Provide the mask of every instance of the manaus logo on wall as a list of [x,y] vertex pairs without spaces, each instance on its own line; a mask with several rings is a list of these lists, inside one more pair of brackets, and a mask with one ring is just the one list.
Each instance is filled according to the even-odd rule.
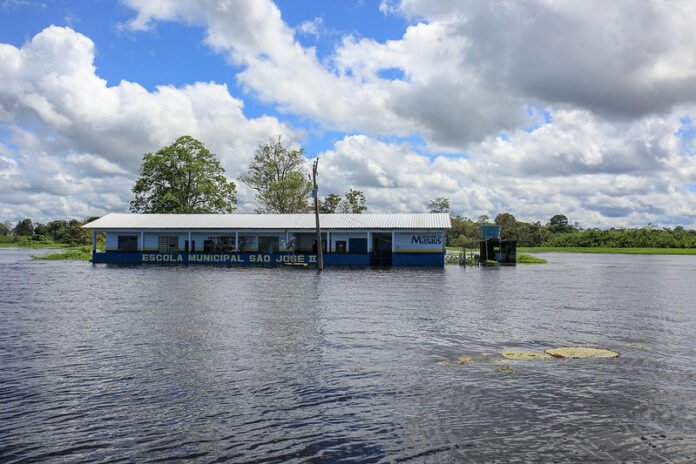
[[417,235],[412,235],[411,244],[430,245],[442,245],[442,236],[437,234],[423,235]]

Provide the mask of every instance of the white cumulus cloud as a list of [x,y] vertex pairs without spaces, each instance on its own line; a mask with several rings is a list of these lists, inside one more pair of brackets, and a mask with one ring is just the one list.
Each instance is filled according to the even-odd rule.
[[4,217],[31,216],[38,219],[61,215],[74,216],[100,214],[110,210],[124,210],[131,196],[129,192],[144,154],[169,144],[182,135],[189,134],[199,139],[220,158],[230,177],[236,178],[246,166],[257,144],[275,133],[293,139],[301,134],[275,118],[266,116],[250,119],[243,115],[243,101],[232,96],[225,85],[211,82],[200,82],[180,87],[160,86],[151,92],[136,83],[124,81],[110,87],[96,72],[94,65],[94,44],[89,38],[69,28],[50,26],[20,48],[0,43],[0,125],[10,134],[0,144],[5,162],[0,165],[0,175],[12,179],[0,191],[0,202],[5,205],[0,212]]

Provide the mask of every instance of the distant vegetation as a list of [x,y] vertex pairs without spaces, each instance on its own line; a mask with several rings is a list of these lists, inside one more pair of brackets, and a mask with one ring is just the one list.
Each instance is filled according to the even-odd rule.
[[[92,232],[80,226],[98,218],[94,217],[80,221],[75,219],[65,220],[54,220],[46,224],[38,223],[34,224],[30,218],[21,219],[14,227],[10,222],[0,223],[0,247],[50,248],[67,248],[71,251],[78,247],[82,249],[91,249]],[[103,248],[104,240],[103,234],[98,234],[98,248]]]
[[650,248],[646,247],[642,248],[618,248],[596,247],[552,247],[542,246],[540,247],[524,247],[518,248],[518,252],[525,251],[538,253],[551,252],[589,253],[624,254],[647,254],[652,255],[656,254],[665,255],[696,255],[696,248]]
[[602,230],[598,229],[576,230],[568,233],[555,235],[543,244],[546,246],[559,247],[588,247],[619,248],[696,248],[696,230],[687,230],[680,226],[673,228],[658,228],[650,225],[646,227],[631,229],[614,229]]
[[642,248],[665,249],[696,249],[696,230],[688,230],[681,226],[670,228],[659,228],[650,224],[641,228],[582,229],[577,223],[570,225],[566,216],[558,215],[551,217],[547,223],[518,221],[511,213],[500,213],[491,222],[487,216],[481,216],[476,220],[456,215],[452,215],[452,228],[447,233],[447,245],[453,247],[472,246],[480,240],[480,225],[501,225],[501,238],[505,240],[517,240],[520,247],[600,248],[613,249]]
[[86,223],[97,218],[91,218],[81,221],[75,219],[65,220],[54,220],[46,224],[38,223],[34,224],[30,218],[21,219],[14,227],[8,221],[0,225],[0,245],[32,247],[71,246],[87,245],[91,243],[92,235],[90,231],[80,228]]

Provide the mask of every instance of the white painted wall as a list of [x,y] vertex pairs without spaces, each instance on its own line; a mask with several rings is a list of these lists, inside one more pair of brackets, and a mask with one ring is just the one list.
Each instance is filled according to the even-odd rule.
[[396,252],[403,252],[407,251],[416,252],[434,252],[443,251],[445,244],[444,236],[443,232],[424,231],[422,232],[398,232],[394,234],[393,250]]
[[152,232],[144,232],[144,251],[158,251],[158,238],[159,234]]

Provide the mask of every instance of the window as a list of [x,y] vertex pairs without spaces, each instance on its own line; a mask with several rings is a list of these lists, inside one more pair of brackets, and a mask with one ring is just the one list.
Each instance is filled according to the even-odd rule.
[[117,251],[122,252],[131,252],[138,251],[138,236],[120,236],[119,234],[118,239]]
[[258,251],[261,253],[277,253],[279,250],[279,237],[258,237]]
[[[294,233],[294,253],[317,253],[316,238],[316,233]],[[322,248],[325,253],[327,249],[326,234],[322,232]]]
[[231,253],[235,252],[235,236],[217,236],[215,237],[209,237],[208,240],[204,240],[204,252],[213,253]]
[[258,250],[258,240],[257,236],[240,236],[239,239],[240,245],[239,249],[242,251],[255,252]]
[[159,245],[158,249],[160,253],[164,253],[177,252],[178,250],[178,236],[159,236],[159,241],[158,245]]
[[345,239],[340,241],[338,239],[335,243],[335,252],[339,254],[344,254],[347,252],[346,247],[346,243]]

